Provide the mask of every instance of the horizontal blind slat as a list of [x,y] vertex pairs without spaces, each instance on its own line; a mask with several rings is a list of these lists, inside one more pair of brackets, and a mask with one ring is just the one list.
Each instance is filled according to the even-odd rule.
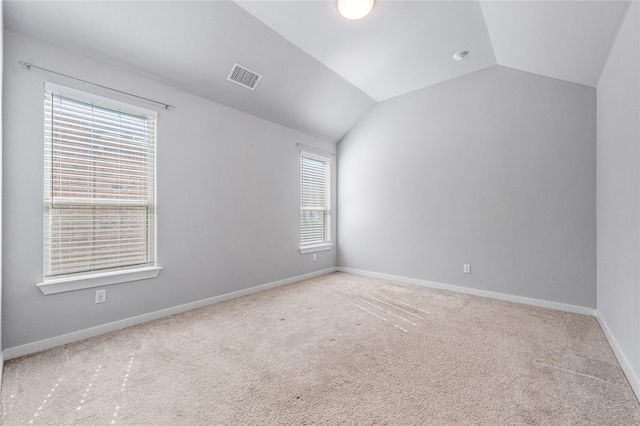
[[324,242],[329,240],[329,222],[328,218],[329,212],[330,190],[330,161],[308,157],[302,154],[300,162],[301,174],[300,182],[301,188],[301,219],[300,223],[301,245],[319,243]]
[[45,91],[45,276],[49,277],[154,263],[155,161],[155,118],[143,116]]

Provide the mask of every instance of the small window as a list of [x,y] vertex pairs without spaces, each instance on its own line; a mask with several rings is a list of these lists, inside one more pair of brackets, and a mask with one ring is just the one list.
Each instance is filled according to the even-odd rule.
[[44,286],[48,281],[145,268],[156,266],[156,113],[48,83],[45,86],[45,180],[44,205]]
[[331,248],[331,223],[330,192],[331,162],[329,158],[313,154],[302,152],[300,158],[301,194],[300,249],[301,253],[308,253],[316,251],[327,250]]

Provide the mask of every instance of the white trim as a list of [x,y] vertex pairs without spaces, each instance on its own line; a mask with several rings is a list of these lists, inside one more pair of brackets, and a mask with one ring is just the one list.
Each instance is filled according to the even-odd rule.
[[337,267],[338,271],[377,278],[407,283],[433,288],[441,289],[495,299],[519,303],[562,311],[593,316],[596,318],[613,352],[638,400],[640,400],[640,379],[632,367],[618,343],[608,327],[605,320],[597,309],[525,297],[469,288],[459,286],[428,281],[349,268],[341,267]]
[[632,367],[628,360],[608,326],[605,320],[602,316],[600,312],[596,310],[596,318],[610,346],[629,382],[631,387],[640,402],[640,379]]
[[169,308],[121,320],[74,332],[10,348],[5,349],[4,353],[7,360],[38,352],[58,346],[92,337],[154,320],[181,313],[213,304],[229,300],[272,288],[297,282],[334,272],[338,269],[333,267],[318,271],[237,291],[214,297]]
[[5,356],[4,351],[0,351],[0,392],[2,388],[2,380],[4,368],[4,360]]
[[299,250],[300,254],[306,254],[318,252],[322,251],[331,250],[335,244],[331,243],[320,243],[322,244],[317,244],[299,247],[301,248]]
[[125,270],[115,271],[86,275],[48,280],[45,282],[36,284],[45,295],[46,295],[88,288],[141,280],[153,278],[157,277],[162,267],[157,267],[149,267]]
[[304,150],[305,149],[300,149],[300,156],[302,156],[314,159],[320,161],[325,161],[329,163],[330,167],[331,167],[332,158],[331,155],[323,154],[312,153]]
[[152,117],[157,119],[158,115],[156,111],[148,109],[113,99],[97,95],[93,93],[84,91],[46,81],[45,80],[44,85],[45,90],[75,98],[83,101],[112,109],[124,111],[131,114],[137,114],[145,116]]
[[[322,155],[313,153],[300,149],[300,153],[299,157],[300,163],[300,177],[299,175],[301,192],[300,205],[300,227],[302,224],[303,213],[302,202],[302,189],[303,181],[302,177],[303,169],[302,171],[303,158],[310,158],[321,162],[325,162],[328,166],[328,178],[326,192],[326,216],[327,214],[324,241],[320,242],[314,242],[307,246],[301,246],[299,250],[301,254],[311,253],[331,249],[331,247],[323,248],[321,246],[328,245],[333,246],[332,239],[332,229],[333,225],[332,216],[332,196],[333,174],[332,158],[326,155]],[[302,230],[300,230],[300,242],[302,239]]]
[[432,288],[441,289],[500,300],[508,301],[562,311],[592,316],[595,316],[596,309],[591,308],[532,298],[482,290],[453,285],[434,282],[410,278],[379,273],[341,267],[337,267],[338,271],[346,272],[354,274],[413,284]]
[[[140,115],[154,120],[153,143],[153,158],[147,163],[152,163],[153,181],[152,202],[141,203],[125,201],[124,205],[151,207],[151,214],[147,213],[147,218],[153,217],[153,232],[147,233],[148,251],[152,250],[153,260],[145,264],[154,266],[132,266],[121,268],[113,268],[100,272],[86,272],[71,274],[49,279],[45,276],[37,285],[45,295],[134,281],[156,278],[162,268],[157,266],[157,146],[157,112],[127,103],[104,97],[91,93],[45,81],[44,85],[45,95],[45,114],[53,115],[52,110],[47,113],[49,94],[75,99],[84,104],[98,105],[107,109],[133,115]],[[47,219],[50,213],[50,207],[47,199],[53,197],[49,193],[48,178],[45,178],[44,196],[45,200],[45,244],[43,244],[43,257],[45,265],[49,264],[49,246],[46,242],[49,233]],[[63,205],[73,205],[82,204],[83,199],[73,197],[60,200]],[[45,148],[45,176],[48,168],[51,168],[51,155],[47,154]],[[54,140],[52,135],[47,136],[45,131],[45,144],[53,144]],[[94,205],[112,205],[101,202]],[[50,268],[45,266],[45,272]]]

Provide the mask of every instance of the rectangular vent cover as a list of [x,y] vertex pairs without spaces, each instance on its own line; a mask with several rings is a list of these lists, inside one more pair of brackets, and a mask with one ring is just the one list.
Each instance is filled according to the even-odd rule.
[[228,80],[247,88],[252,90],[256,90],[255,89],[262,76],[234,62],[234,65],[231,70],[227,79]]

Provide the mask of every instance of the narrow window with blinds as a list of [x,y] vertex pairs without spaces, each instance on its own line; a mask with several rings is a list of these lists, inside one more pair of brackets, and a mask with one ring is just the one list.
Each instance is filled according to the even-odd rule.
[[301,253],[310,253],[316,251],[327,250],[331,248],[331,223],[330,192],[331,161],[329,158],[301,151],[300,160],[300,180],[301,194],[300,249]]
[[[51,280],[156,266],[155,220],[156,214],[156,113],[47,83],[44,104],[45,117],[44,264],[44,284]],[[98,98],[105,103],[96,102]]]

